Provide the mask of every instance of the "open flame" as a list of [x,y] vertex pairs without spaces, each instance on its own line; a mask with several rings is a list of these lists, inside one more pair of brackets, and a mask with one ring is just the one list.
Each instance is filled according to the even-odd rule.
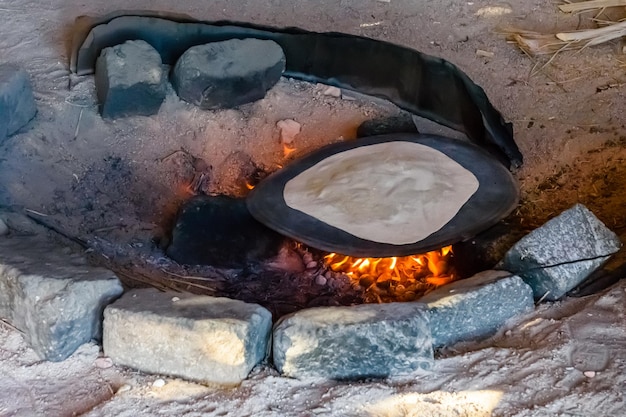
[[400,257],[378,258],[358,258],[332,253],[324,257],[326,266],[335,272],[342,273],[350,277],[354,284],[365,288],[368,301],[382,302],[393,301],[411,301],[416,299],[435,288],[451,282],[457,278],[449,259],[453,256],[451,245],[441,249],[423,254]]
[[296,151],[296,147],[291,144],[289,144],[283,143],[283,154],[284,158],[285,158],[289,157],[292,153]]

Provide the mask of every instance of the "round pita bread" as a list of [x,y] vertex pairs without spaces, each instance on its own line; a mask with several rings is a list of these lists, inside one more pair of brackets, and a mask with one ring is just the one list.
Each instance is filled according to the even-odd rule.
[[443,153],[425,145],[403,141],[395,141],[359,147],[335,154],[321,161],[288,181],[285,186],[283,196],[287,206],[359,238],[371,241],[396,245],[411,244],[425,239],[448,223],[478,189],[479,183],[474,174]]

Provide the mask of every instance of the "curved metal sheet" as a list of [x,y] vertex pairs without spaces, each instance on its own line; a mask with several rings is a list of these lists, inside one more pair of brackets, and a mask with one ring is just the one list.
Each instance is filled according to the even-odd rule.
[[512,127],[490,103],[483,89],[477,85],[464,73],[448,61],[421,53],[415,50],[390,43],[343,33],[317,33],[295,28],[275,28],[235,22],[202,22],[185,15],[143,11],[122,11],[98,18],[79,17],[75,24],[71,58],[71,69],[79,75],[93,73],[96,60],[102,49],[133,39],[141,39],[151,44],[161,55],[165,63],[174,64],[180,55],[191,46],[235,38],[253,38],[274,40],[283,48],[286,58],[286,76],[313,82],[318,82],[387,99],[401,108],[466,134],[471,140],[491,153],[507,166],[521,166],[523,158],[513,138]]

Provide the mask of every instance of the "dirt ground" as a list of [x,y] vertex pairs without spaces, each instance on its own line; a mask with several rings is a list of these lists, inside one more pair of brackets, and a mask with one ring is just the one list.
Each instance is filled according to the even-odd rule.
[[[74,17],[83,14],[97,15],[120,9],[150,9],[186,13],[199,19],[242,21],[274,26],[295,26],[316,31],[336,31],[357,34],[400,44],[452,61],[483,87],[496,108],[514,125],[515,138],[525,158],[525,165],[514,173],[520,184],[522,201],[511,220],[519,229],[530,230],[577,202],[583,203],[622,238],[626,239],[626,212],[622,208],[622,191],[626,182],[626,116],[623,111],[625,58],[618,43],[558,54],[547,64],[548,57],[532,59],[507,42],[497,28],[509,26],[548,32],[589,27],[594,13],[571,16],[560,13],[552,1],[532,0],[517,3],[450,0],[320,0],[313,2],[278,0],[164,1],[0,0],[0,60],[21,64],[31,75],[39,113],[28,129],[0,143],[0,207],[35,210],[70,235],[88,239],[98,238],[134,249],[154,245],[154,239],[163,236],[179,203],[190,196],[187,186],[197,172],[194,158],[202,158],[211,168],[205,191],[243,194],[241,184],[233,183],[240,160],[249,160],[268,172],[325,143],[353,138],[358,124],[375,116],[398,113],[395,107],[378,101],[348,100],[323,95],[324,87],[283,79],[263,100],[231,110],[204,112],[179,100],[171,91],[158,116],[102,121],[97,112],[93,78],[72,76],[68,69],[68,43]],[[606,294],[545,306],[490,340],[446,352],[432,374],[419,381],[388,381],[353,384],[297,382],[281,378],[266,366],[256,370],[251,379],[235,390],[219,390],[168,379],[165,388],[150,387],[155,378],[115,367],[103,369],[93,365],[99,349],[91,344],[60,365],[37,362],[16,331],[0,326],[0,416],[216,415],[369,415],[373,416],[452,415],[474,416],[617,415],[625,411],[624,399],[624,284],[619,284]],[[278,138],[277,121],[290,118],[303,126],[295,144],[298,151],[286,158]],[[577,366],[571,354],[591,344],[592,355],[609,357],[602,366]],[[582,373],[597,368],[593,378]],[[430,124],[421,130],[438,130]]]

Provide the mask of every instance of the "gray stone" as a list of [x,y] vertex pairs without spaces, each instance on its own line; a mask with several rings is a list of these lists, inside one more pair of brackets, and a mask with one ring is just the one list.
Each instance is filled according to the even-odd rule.
[[439,288],[421,298],[419,302],[427,305],[430,311],[430,323],[434,347],[448,346],[460,341],[469,341],[489,336],[497,331],[507,320],[516,315],[532,310],[534,306],[532,290],[521,278],[504,271],[485,271],[467,279],[460,280]]
[[103,50],[96,63],[95,79],[97,94],[102,116],[106,118],[116,118],[137,115],[149,116],[157,113],[166,95],[166,74],[163,70],[161,58],[158,52],[147,42],[140,40],[133,40]]
[[300,378],[350,379],[373,377],[408,376],[421,369],[429,369],[434,362],[428,312],[424,305],[417,303],[391,303],[389,304],[371,304],[348,307],[320,307],[303,310],[282,318],[275,326],[273,334],[273,358],[277,369],[286,376]]
[[55,244],[35,237],[11,236],[0,239],[0,316],[24,333],[24,338],[41,358],[53,361],[61,361],[68,357],[82,344],[101,336],[101,325],[103,308],[122,293],[123,289],[117,277],[110,271],[103,268],[88,266],[82,256],[69,254]]
[[0,64],[0,142],[7,137],[12,135],[25,126],[31,120],[35,117],[37,111],[33,95],[29,77],[26,71],[12,64]]
[[609,257],[620,249],[621,245],[620,239],[584,206],[577,204],[546,223],[521,239],[506,253],[497,268],[513,272],[523,278],[532,288],[536,299],[556,300],[580,283],[594,271],[605,263]]
[[271,313],[261,306],[230,299],[169,292],[160,292],[154,289],[142,289],[129,292],[105,309],[103,344],[105,354],[113,359],[115,363],[132,367],[146,372],[176,376],[205,383],[214,383],[228,385],[240,383],[257,364],[266,357],[271,329]]
[[205,109],[231,108],[263,98],[265,94],[280,78],[285,68],[285,57],[281,47],[273,41],[254,39],[233,39],[191,47],[179,58],[173,70],[172,85],[181,99]]

